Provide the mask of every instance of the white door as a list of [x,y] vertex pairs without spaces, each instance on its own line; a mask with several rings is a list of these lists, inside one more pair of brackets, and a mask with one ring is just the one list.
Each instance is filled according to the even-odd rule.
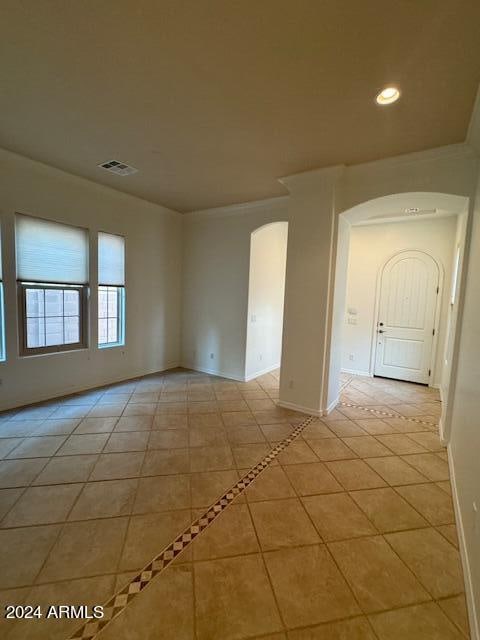
[[440,276],[437,263],[429,255],[419,251],[404,251],[391,258],[384,267],[381,276],[376,339],[375,375],[420,383],[429,383],[432,349],[434,340],[437,298],[439,292]]

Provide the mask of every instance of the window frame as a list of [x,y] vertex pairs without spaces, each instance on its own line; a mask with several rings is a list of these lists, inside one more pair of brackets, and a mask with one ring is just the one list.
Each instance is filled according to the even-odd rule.
[[[18,326],[19,330],[19,356],[24,357],[57,353],[81,350],[88,348],[88,296],[89,284],[83,284],[75,285],[71,284],[23,282],[19,281],[17,285],[19,320]],[[72,343],[29,348],[27,345],[27,324],[26,301],[26,289],[53,290],[75,290],[79,292],[79,342]]]
[[[125,302],[126,294],[126,289],[125,285],[107,285],[99,283],[97,289],[97,345],[98,349],[105,349],[119,347],[124,347],[126,343],[125,310],[126,306]],[[99,336],[100,332],[99,330],[100,320],[106,319],[108,325],[108,301],[107,304],[107,318],[100,318],[99,295],[101,288],[112,288],[117,289],[117,335],[120,339],[115,342],[111,342],[99,343]]]

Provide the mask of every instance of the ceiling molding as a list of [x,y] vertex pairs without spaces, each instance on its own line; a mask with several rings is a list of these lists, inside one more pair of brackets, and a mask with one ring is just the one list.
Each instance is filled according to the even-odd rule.
[[193,218],[216,217],[224,217],[249,213],[256,210],[260,209],[276,207],[281,208],[286,208],[289,200],[291,196],[287,195],[285,196],[281,196],[243,203],[235,204],[195,211],[188,212],[182,215],[187,219]]

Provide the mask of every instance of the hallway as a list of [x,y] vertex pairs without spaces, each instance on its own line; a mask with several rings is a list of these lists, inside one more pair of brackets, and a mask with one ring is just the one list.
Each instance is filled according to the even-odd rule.
[[175,370],[0,415],[1,456],[0,592],[3,604],[103,604],[122,590],[109,614],[113,619],[103,630],[93,621],[78,631],[80,621],[48,619],[0,622],[1,634],[9,640],[76,637],[109,639],[222,640],[250,639],[279,640],[459,640],[469,638],[446,454],[436,433],[441,406],[436,390],[408,383],[343,375],[341,402],[330,415],[318,420],[277,407],[278,371],[244,384],[185,370]]

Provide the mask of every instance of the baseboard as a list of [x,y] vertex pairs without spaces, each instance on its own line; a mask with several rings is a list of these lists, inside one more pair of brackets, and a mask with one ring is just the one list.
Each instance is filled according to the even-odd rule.
[[304,406],[289,402],[278,400],[276,404],[281,407],[310,415],[317,416],[315,417],[320,417],[324,415],[324,411],[317,409],[312,409]]
[[340,401],[340,397],[338,395],[335,400],[331,402],[323,413],[323,415],[327,415],[329,414],[336,408]]
[[341,368],[341,373],[347,373],[349,374],[372,378],[373,376],[374,375],[367,371],[360,371],[351,369]]
[[225,378],[233,380],[239,382],[246,382],[245,377],[239,377],[216,369],[212,369],[203,367],[196,365],[186,363],[182,363],[180,366],[183,368],[207,374]]
[[443,445],[447,446],[448,443],[445,437],[444,428],[444,418],[446,406],[445,401],[443,388],[440,384],[438,387],[442,409],[441,414],[439,418],[439,436],[441,441]]
[[272,366],[271,366],[247,376],[245,376],[245,381],[250,381],[260,376],[270,373],[270,372],[280,368],[280,363],[277,364]]
[[109,377],[95,382],[95,385],[75,385],[69,386],[61,390],[57,395],[53,396],[49,392],[43,393],[32,397],[31,394],[27,404],[21,400],[15,400],[8,405],[0,407],[0,411],[8,410],[12,410],[16,408],[29,406],[52,400],[53,401],[75,394],[91,391],[105,386],[129,381],[181,367],[182,365],[176,361],[171,363],[166,363],[157,368],[150,370],[143,370],[132,374],[127,377],[124,375],[116,377]]
[[454,507],[460,554],[462,563],[465,585],[465,591],[469,621],[470,625],[471,640],[480,640],[480,633],[479,622],[475,606],[472,576],[466,545],[465,537],[458,497],[455,474],[455,468],[451,451],[450,446],[447,446],[447,452],[450,471],[450,476],[452,491],[452,499]]

